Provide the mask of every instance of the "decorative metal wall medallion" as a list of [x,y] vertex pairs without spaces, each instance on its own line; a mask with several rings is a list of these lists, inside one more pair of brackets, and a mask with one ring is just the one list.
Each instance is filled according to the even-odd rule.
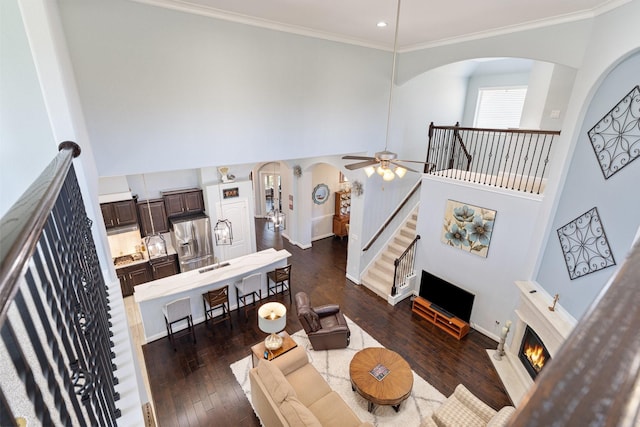
[[587,133],[589,137],[595,153],[606,180],[640,156],[640,86],[636,86]]
[[571,280],[589,274],[616,264],[599,217],[596,206],[590,210],[557,230],[560,243]]

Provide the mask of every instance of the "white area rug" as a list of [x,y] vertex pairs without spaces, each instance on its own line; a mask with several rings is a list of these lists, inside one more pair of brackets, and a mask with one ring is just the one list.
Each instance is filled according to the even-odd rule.
[[[410,427],[419,426],[423,418],[428,416],[445,400],[445,396],[438,391],[414,372],[414,383],[411,395],[401,406],[399,412],[388,406],[376,406],[372,414],[367,411],[367,401],[358,394],[352,390],[349,375],[349,364],[356,352],[366,347],[383,347],[379,343],[348,318],[347,322],[351,332],[351,339],[349,347],[345,349],[320,351],[313,351],[304,329],[292,335],[297,344],[306,349],[312,364],[322,375],[328,383],[345,401],[362,421],[368,421],[377,426],[399,426]],[[248,372],[251,368],[251,355],[233,363],[230,367],[248,399],[251,402]]]

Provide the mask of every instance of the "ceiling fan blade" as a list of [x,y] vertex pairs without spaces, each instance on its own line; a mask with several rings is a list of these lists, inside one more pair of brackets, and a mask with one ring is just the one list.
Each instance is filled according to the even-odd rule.
[[398,164],[397,161],[392,161],[389,163],[391,163],[399,167],[401,167],[409,171],[417,173],[423,173],[418,171],[401,164]]
[[374,157],[360,156],[352,156],[346,155],[348,156],[343,156],[342,159],[349,160],[375,160],[375,158]]
[[405,160],[401,159],[397,159],[393,161],[400,162],[407,162],[414,163],[425,164],[425,162],[421,161]]
[[346,169],[353,170],[369,166],[375,165],[379,162],[377,160],[373,159],[374,160],[369,160],[361,162],[350,164],[345,166]]

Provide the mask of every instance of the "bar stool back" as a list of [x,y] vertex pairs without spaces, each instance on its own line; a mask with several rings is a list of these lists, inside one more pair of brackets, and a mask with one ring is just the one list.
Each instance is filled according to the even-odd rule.
[[[242,279],[242,281],[235,283],[237,304],[238,311],[240,308],[240,301],[242,301],[244,308],[245,318],[248,319],[247,311],[250,309],[255,308],[256,296],[258,297],[258,301],[262,299],[261,288],[261,273],[255,273]],[[252,307],[248,307],[247,297],[252,297]]]
[[176,333],[184,331],[184,329],[174,332],[173,325],[186,320],[188,333],[189,331],[192,336],[193,342],[196,343],[196,339],[194,331],[190,302],[190,297],[185,297],[170,302],[163,306],[162,310],[164,315],[166,328],[170,343],[174,346],[174,351],[178,351],[175,344]]
[[[203,300],[203,304],[205,315],[205,322],[206,324],[210,319],[214,325],[219,322],[228,321],[231,329],[232,327],[229,305],[228,290],[228,285],[215,290],[212,290],[202,294]],[[214,315],[214,311],[218,310],[221,309],[222,313],[218,315]]]
[[[273,271],[267,273],[267,277],[268,295],[275,295],[279,293],[289,292],[290,304],[292,300],[290,285],[291,264],[284,267],[277,268]],[[273,282],[273,285],[270,283]]]

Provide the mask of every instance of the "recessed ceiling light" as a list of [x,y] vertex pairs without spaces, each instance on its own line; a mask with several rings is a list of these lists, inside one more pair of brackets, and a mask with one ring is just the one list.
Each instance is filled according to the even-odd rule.
[[387,26],[387,23],[384,21],[380,21],[377,23],[377,27],[382,28]]

